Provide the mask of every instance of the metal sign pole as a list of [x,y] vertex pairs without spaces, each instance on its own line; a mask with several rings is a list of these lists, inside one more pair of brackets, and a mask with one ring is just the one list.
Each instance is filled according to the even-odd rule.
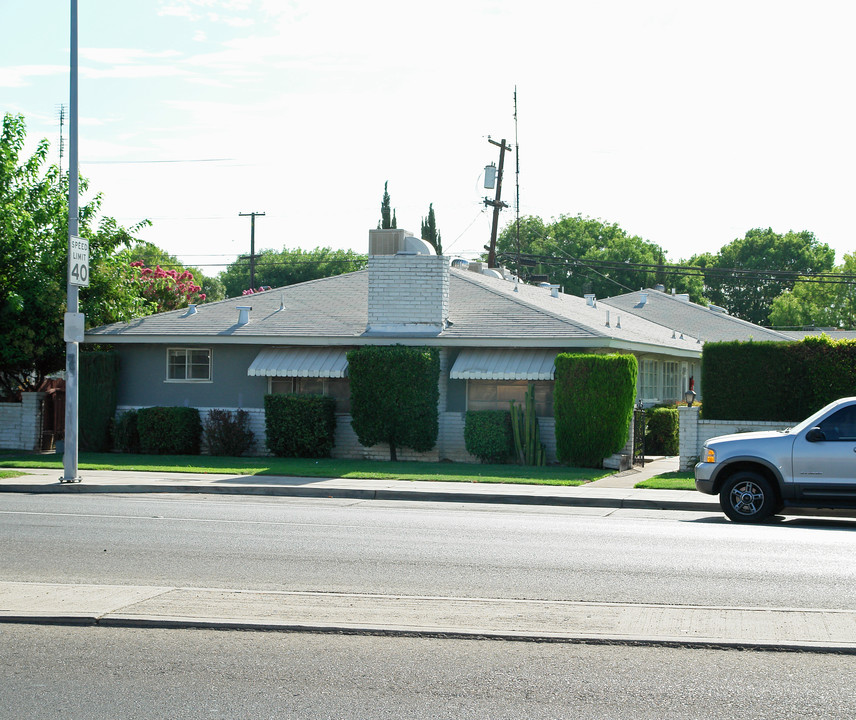
[[[78,180],[79,176],[78,159],[78,31],[77,0],[70,0],[70,89],[69,156],[68,240],[68,262],[71,269],[72,255],[72,237],[78,236]],[[78,471],[78,389],[79,367],[79,345],[77,340],[72,340],[70,334],[66,330],[66,380],[65,429],[63,463],[64,474],[60,482],[80,482]],[[79,312],[78,287],[67,278],[67,317],[71,314],[76,316]]]

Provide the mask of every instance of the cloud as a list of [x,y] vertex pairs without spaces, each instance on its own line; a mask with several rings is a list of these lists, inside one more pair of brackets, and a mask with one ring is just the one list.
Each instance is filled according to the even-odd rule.
[[80,75],[89,79],[118,78],[132,79],[188,76],[189,72],[173,66],[143,65],[120,65],[105,69],[98,69],[87,67],[80,67]]
[[25,65],[19,66],[0,67],[0,87],[24,87],[32,84],[28,78],[35,77],[68,74],[70,68],[66,65]]
[[175,50],[166,50],[158,52],[152,52],[135,48],[84,48],[79,51],[82,59],[108,64],[128,64],[148,59],[175,58],[182,54]]

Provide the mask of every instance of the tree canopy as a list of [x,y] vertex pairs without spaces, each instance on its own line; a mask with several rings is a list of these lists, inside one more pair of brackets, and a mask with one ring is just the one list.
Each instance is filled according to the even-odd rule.
[[[334,250],[329,247],[318,247],[312,250],[292,249],[284,248],[280,252],[272,249],[263,250],[256,259],[255,270],[256,283],[260,286],[280,287],[306,281],[359,270],[367,265],[367,257],[351,250]],[[244,260],[238,260],[230,265],[219,277],[223,284],[228,297],[237,296],[249,288],[249,263]]]
[[397,228],[397,222],[394,209],[391,209],[391,205],[390,196],[388,192],[388,181],[386,181],[384,185],[384,192],[381,205],[381,218],[376,229],[393,229]]
[[792,290],[787,290],[774,299],[769,317],[771,325],[778,327],[825,327],[851,330],[856,328],[856,291],[852,277],[856,274],[856,253],[844,254],[844,262],[834,268],[833,272],[850,278],[842,277],[838,282],[833,278],[824,278],[824,282],[803,280],[796,282]]
[[437,229],[433,204],[429,204],[428,218],[423,218],[421,229],[421,239],[425,240],[432,245],[437,255],[442,255],[442,244],[441,235]]
[[[30,158],[21,158],[26,138],[26,125],[22,115],[5,114],[0,135],[0,258],[0,338],[0,395],[12,396],[20,389],[34,389],[46,375],[64,366],[63,316],[66,308],[66,286],[68,242],[68,182],[55,165],[45,168],[49,146],[48,140],[41,140]],[[133,271],[117,254],[117,250],[132,245],[138,225],[129,229],[121,227],[111,218],[96,220],[101,201],[101,195],[96,195],[79,207],[79,235],[89,240],[90,260],[90,285],[80,289],[79,304],[89,326],[128,319],[148,312],[145,301],[132,285]],[[80,178],[81,195],[88,190],[86,179]]]
[[518,251],[525,260],[536,261],[533,267],[522,266],[519,271],[523,277],[530,275],[547,275],[550,282],[561,285],[564,292],[579,295],[593,293],[600,297],[616,295],[644,286],[651,286],[660,281],[655,267],[638,267],[664,265],[665,253],[658,245],[637,236],[629,236],[619,225],[579,215],[563,215],[548,223],[534,215],[520,218],[519,249],[515,224],[510,224],[502,230],[497,241],[497,251],[504,264],[515,267]]
[[829,245],[819,242],[811,231],[777,233],[770,229],[757,228],[748,231],[743,238],[738,238],[721,248],[718,253],[693,256],[688,264],[704,267],[704,296],[712,303],[726,308],[732,315],[757,324],[768,323],[774,300],[783,293],[792,290],[800,275],[831,271],[834,264],[834,251]]

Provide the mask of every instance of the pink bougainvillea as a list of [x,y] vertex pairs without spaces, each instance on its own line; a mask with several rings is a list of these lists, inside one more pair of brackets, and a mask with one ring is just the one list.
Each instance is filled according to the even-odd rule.
[[207,296],[201,292],[201,286],[195,284],[193,274],[186,270],[180,273],[175,270],[164,270],[158,264],[155,269],[146,267],[143,261],[138,260],[130,263],[131,267],[136,269],[135,273],[136,279],[140,284],[143,297],[156,305],[158,312],[173,310],[184,307],[191,303],[203,302]]

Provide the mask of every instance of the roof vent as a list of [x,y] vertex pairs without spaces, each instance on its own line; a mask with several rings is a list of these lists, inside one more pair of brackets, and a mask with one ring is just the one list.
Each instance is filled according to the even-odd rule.
[[606,321],[605,325],[606,327],[610,327],[610,311],[608,310],[606,310]]
[[451,267],[458,269],[466,270],[470,263],[467,259],[458,257],[453,257],[450,262]]
[[678,300],[684,302],[689,302],[689,294],[687,293],[678,293],[680,294],[675,294],[674,297]]
[[252,309],[252,306],[237,306],[238,312],[239,310],[238,325],[244,325],[248,324],[249,320],[249,313]]
[[185,317],[192,315],[197,313],[197,305],[195,304],[189,304],[186,312],[184,316]]
[[712,304],[708,305],[708,307],[711,310],[718,313],[724,314],[728,315],[728,311],[723,307]]
[[654,290],[658,291],[659,292],[665,292],[665,286],[662,284],[656,284],[654,288]]
[[551,292],[551,296],[555,298],[558,298],[559,294],[559,287],[561,286],[554,284],[550,284],[549,288]]
[[584,296],[586,300],[586,304],[591,307],[596,307],[595,294],[585,294]]
[[648,293],[646,292],[640,292],[639,301],[638,306],[641,307],[645,305],[646,305],[648,298]]
[[621,329],[621,320],[620,316],[621,315],[617,316],[617,320],[616,327],[617,329]]

